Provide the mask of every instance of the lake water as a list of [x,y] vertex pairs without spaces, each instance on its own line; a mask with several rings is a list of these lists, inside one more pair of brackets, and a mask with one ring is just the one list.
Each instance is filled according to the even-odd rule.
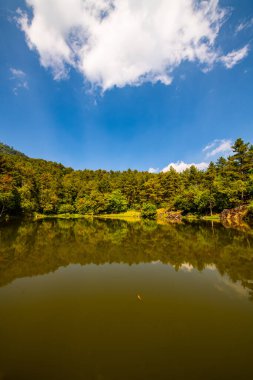
[[154,222],[144,223],[131,223],[115,220],[46,220],[37,222],[12,222],[0,225],[0,380],[60,380],[89,379],[99,380],[214,379],[250,379],[253,373],[253,233],[223,228],[220,224],[194,223],[170,225],[158,225]]

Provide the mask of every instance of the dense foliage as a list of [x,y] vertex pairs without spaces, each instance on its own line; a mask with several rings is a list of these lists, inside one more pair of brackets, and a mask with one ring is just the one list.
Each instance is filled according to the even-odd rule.
[[180,174],[172,168],[166,173],[153,174],[129,169],[125,172],[98,170],[75,170],[67,168],[60,164],[39,159],[31,159],[7,146],[0,143],[0,214],[29,214],[36,212],[47,214],[66,213],[92,214],[117,213],[131,209],[139,210],[147,203],[173,210],[181,210],[185,213],[210,214],[221,211],[226,208],[231,208],[242,204],[249,203],[253,200],[253,146],[238,138],[232,147],[233,153],[228,159],[222,157],[215,163],[211,162],[206,171],[201,171],[193,166]]
[[157,213],[156,206],[154,204],[150,203],[144,203],[141,210],[141,217],[145,219],[145,218],[150,219],[156,219]]

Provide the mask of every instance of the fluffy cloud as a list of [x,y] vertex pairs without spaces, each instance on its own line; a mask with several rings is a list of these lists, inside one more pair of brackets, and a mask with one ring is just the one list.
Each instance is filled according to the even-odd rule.
[[[25,33],[27,42],[30,48],[36,50],[39,54],[41,65],[52,70],[55,79],[60,79],[68,75],[68,71],[71,67],[79,71],[87,81],[106,90],[115,86],[122,87],[126,85],[138,85],[146,81],[155,82],[160,81],[166,85],[170,84],[173,78],[173,70],[180,65],[183,61],[196,62],[201,65],[203,69],[211,68],[215,62],[220,62],[220,56],[215,47],[216,39],[223,23],[226,11],[219,7],[219,0],[204,1],[186,0],[171,1],[167,0],[37,0],[26,0],[27,5],[33,10],[31,18],[22,10],[18,10],[18,21],[21,28]],[[222,56],[222,61],[228,68],[230,59],[236,62],[233,51],[228,57]]]
[[149,168],[148,172],[151,173],[158,173],[159,172],[159,168]]
[[208,168],[211,158],[216,156],[222,153],[226,155],[227,155],[232,152],[231,151],[232,141],[228,139],[215,139],[210,143],[203,148],[201,152],[205,152],[206,158],[209,158],[208,162],[203,161],[199,163],[187,163],[183,161],[178,161],[174,163],[170,163],[160,171],[159,170],[159,169],[150,168],[149,171],[150,173],[167,172],[172,168],[178,172],[182,172],[187,169],[193,166],[200,170],[205,170]]
[[196,163],[186,163],[182,161],[179,161],[175,163],[171,163],[168,165],[163,169],[162,168],[162,172],[166,172],[170,170],[170,168],[172,168],[176,170],[177,172],[181,172],[191,167],[192,166],[194,166],[200,170],[204,170],[207,169],[208,165],[210,165],[206,162]]
[[19,90],[22,89],[28,89],[28,83],[25,72],[19,69],[14,68],[10,68],[11,75],[10,79],[14,82],[14,86],[13,91],[15,95],[18,95]]
[[235,50],[231,52],[225,56],[220,57],[220,61],[224,64],[226,68],[230,69],[232,68],[247,56],[249,51],[249,45],[247,45],[242,48],[238,50]]
[[223,139],[221,140],[216,139],[211,143],[206,146],[203,150],[203,152],[206,152],[206,157],[212,157],[217,155],[221,153],[227,153],[231,152],[232,141],[230,140]]

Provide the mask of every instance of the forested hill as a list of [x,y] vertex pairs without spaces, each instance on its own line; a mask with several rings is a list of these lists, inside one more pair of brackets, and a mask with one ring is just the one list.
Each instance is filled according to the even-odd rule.
[[0,154],[8,154],[15,155],[19,156],[26,157],[24,154],[14,149],[14,148],[0,142]]
[[44,160],[30,158],[4,144],[0,144],[0,214],[29,214],[36,212],[48,214],[67,213],[92,214],[116,213],[132,209],[139,209],[145,204],[151,204],[171,210],[181,210],[185,213],[208,214],[214,212],[219,212],[226,208],[230,208],[253,201],[253,147],[250,143],[246,143],[241,139],[237,139],[232,147],[233,153],[229,158],[219,158],[216,163],[211,163],[206,171],[201,171],[193,166],[181,173],[176,172],[172,167],[167,173],[154,174],[129,170],[123,172],[99,170],[73,170],[62,165]]

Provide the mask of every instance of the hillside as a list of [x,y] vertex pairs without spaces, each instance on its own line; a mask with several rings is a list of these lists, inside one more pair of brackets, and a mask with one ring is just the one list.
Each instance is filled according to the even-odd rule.
[[0,144],[0,214],[30,214],[34,213],[49,214],[113,214],[133,210],[159,208],[164,208],[168,210],[180,210],[185,214],[209,215],[213,213],[219,213],[225,209],[232,208],[251,203],[253,199],[253,147],[250,143],[246,143],[241,139],[237,139],[232,147],[233,153],[229,158],[219,158],[216,163],[210,163],[206,171],[198,170],[194,165],[180,173],[171,168],[168,172],[157,174],[132,170],[123,171],[87,170],[74,170],[57,163],[39,159],[32,159],[4,144]]
[[14,148],[9,146],[5,144],[0,142],[0,154],[7,154],[14,155],[18,156],[27,157],[27,156],[19,151],[15,150]]

